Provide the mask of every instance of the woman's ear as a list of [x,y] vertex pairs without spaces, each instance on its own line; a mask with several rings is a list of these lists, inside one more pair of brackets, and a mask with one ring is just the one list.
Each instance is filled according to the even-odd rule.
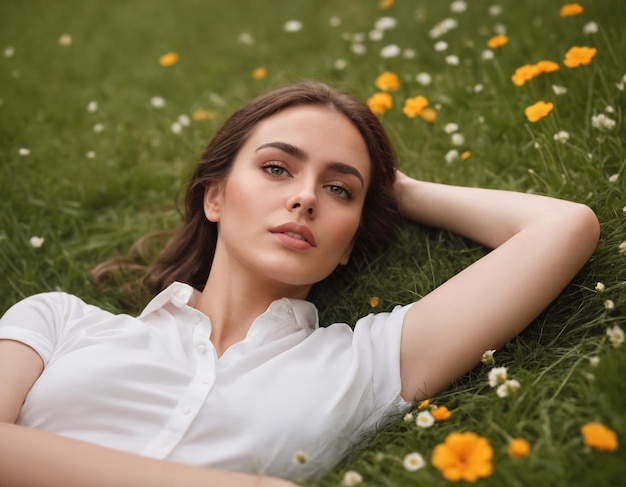
[[222,194],[222,184],[219,182],[212,182],[205,185],[204,202],[204,212],[207,219],[208,220],[216,223],[220,221],[221,198]]

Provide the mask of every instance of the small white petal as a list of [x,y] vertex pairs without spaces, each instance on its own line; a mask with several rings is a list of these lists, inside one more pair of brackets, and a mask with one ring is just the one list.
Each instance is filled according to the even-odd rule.
[[297,20],[289,20],[284,24],[283,28],[285,32],[299,32],[302,28],[302,22],[301,22]]
[[190,125],[191,121],[189,116],[185,114],[181,114],[177,119],[178,123],[179,123],[183,126],[186,127]]
[[501,14],[502,12],[502,7],[499,5],[493,5],[489,7],[488,11],[489,15],[493,16],[497,16]]
[[449,134],[452,134],[458,131],[460,129],[459,128],[458,124],[454,123],[447,123],[444,127],[444,131]]
[[247,32],[243,32],[239,35],[238,40],[241,44],[248,45],[253,45],[255,41],[254,40],[253,36]]
[[358,55],[362,55],[366,54],[367,50],[364,44],[356,43],[351,45],[351,49],[353,53]]
[[484,60],[491,60],[493,59],[495,55],[493,50],[487,49],[485,50],[483,50],[481,54],[481,58]]
[[374,41],[378,41],[382,40],[384,36],[384,32],[380,30],[371,30],[368,35],[370,40]]
[[362,477],[357,471],[347,471],[344,475],[341,485],[345,487],[352,487],[360,484],[364,481]]
[[438,52],[442,52],[448,49],[448,43],[445,41],[441,40],[441,41],[436,42],[434,46],[434,50]]
[[380,52],[380,56],[383,58],[390,58],[397,57],[401,52],[401,50],[399,46],[395,44],[391,44],[382,48]]
[[460,61],[457,55],[449,55],[447,56],[446,56],[445,60],[448,65],[455,66],[459,65]]
[[97,111],[98,109],[98,105],[97,101],[93,101],[93,100],[89,102],[87,106],[87,110],[89,113],[93,113]]
[[150,99],[150,104],[155,108],[163,108],[166,104],[166,102],[162,97],[158,96],[155,96]]
[[553,92],[557,95],[563,95],[567,93],[567,88],[563,86],[555,85],[553,83],[552,88]]
[[598,32],[598,24],[594,21],[590,21],[583,26],[583,33],[587,35],[594,34]]
[[432,414],[428,411],[421,411],[417,416],[415,421],[417,426],[423,428],[429,428],[435,423],[435,419]]
[[341,25],[342,21],[340,17],[336,16],[332,16],[329,20],[329,24],[333,27],[337,27]]
[[418,453],[413,452],[406,455],[403,461],[403,465],[406,470],[412,472],[419,470],[425,466],[425,461],[423,457]]
[[19,155],[23,156],[27,156],[30,155],[30,150],[27,148],[20,148],[18,151]]
[[347,61],[344,59],[337,59],[334,65],[336,70],[342,70],[346,68],[347,66]]
[[451,3],[450,7],[450,11],[454,13],[461,13],[466,11],[467,9],[467,5],[465,1],[461,0],[456,0]]
[[426,86],[431,84],[432,80],[432,76],[429,73],[423,72],[416,75],[416,81],[422,85]]
[[13,57],[15,53],[15,48],[11,46],[7,47],[6,47],[3,52],[5,57]]
[[459,133],[455,133],[451,135],[451,141],[453,145],[460,146],[464,144],[465,140],[463,134]]
[[88,151],[85,155],[87,158],[92,159],[96,157],[96,153],[93,151]]
[[374,26],[375,30],[379,30],[382,31],[392,29],[396,27],[397,25],[397,21],[395,18],[391,17],[381,17],[376,21]]
[[29,244],[34,248],[39,248],[44,244],[45,240],[43,237],[36,236],[32,236],[29,240]]

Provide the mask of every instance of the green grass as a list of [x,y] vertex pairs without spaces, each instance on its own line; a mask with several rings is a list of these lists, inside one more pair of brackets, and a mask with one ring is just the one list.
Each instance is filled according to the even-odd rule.
[[[626,5],[618,0],[586,1],[581,16],[559,18],[560,1],[501,2],[502,14],[491,17],[488,2],[470,1],[466,13],[450,13],[449,2],[398,0],[389,10],[381,11],[375,0],[347,2],[293,0],[224,2],[191,0],[79,1],[0,1],[0,48],[14,47],[14,56],[0,56],[0,313],[23,296],[59,288],[114,311],[137,311],[142,304],[118,289],[101,290],[90,281],[89,269],[114,255],[125,253],[137,238],[151,230],[175,227],[184,184],[203,146],[229,112],[249,98],[273,86],[305,78],[323,79],[365,100],[375,92],[374,79],[385,69],[399,74],[401,89],[392,94],[395,107],[380,117],[396,145],[402,169],[414,177],[445,183],[510,189],[571,199],[591,205],[601,221],[602,237],[595,255],[565,291],[527,330],[495,356],[523,386],[515,397],[499,399],[487,383],[488,366],[478,367],[433,400],[453,410],[451,419],[424,430],[399,419],[314,485],[338,486],[346,470],[360,471],[366,486],[448,485],[429,460],[434,447],[452,431],[473,431],[487,438],[495,451],[493,475],[478,482],[483,485],[620,485],[626,472],[623,446],[611,453],[590,450],[582,444],[579,427],[589,421],[601,421],[616,431],[622,444],[626,433],[626,346],[614,349],[604,337],[607,326],[626,325],[626,257],[617,252],[626,235],[624,92],[616,86],[626,72]],[[337,294],[339,282],[330,282],[314,291],[323,322],[349,321],[370,311],[369,297],[380,297],[376,312],[417,299],[483,254],[482,248],[448,233],[406,224],[399,229],[397,241],[383,256],[352,264],[349,283]],[[400,110],[406,96],[425,95],[439,114],[434,124],[405,117]],[[509,78],[518,66],[543,59],[560,62],[561,68],[516,87]],[[561,64],[566,51],[576,44],[599,49],[590,65],[570,70]],[[447,52],[435,52],[428,30],[448,16],[458,20],[458,27],[440,37],[448,43]],[[201,108],[215,112],[215,119],[193,123],[177,135],[169,129],[178,116]],[[480,58],[497,23],[506,27],[509,43],[495,51],[493,61]],[[523,108],[541,99],[555,103],[555,111],[536,123],[526,122]],[[508,459],[506,445],[509,437],[524,437],[532,444],[529,458]],[[366,38],[375,21],[384,14],[399,20],[380,42]],[[415,50],[415,58],[380,58],[380,47],[393,43]],[[405,472],[401,459],[413,450],[422,454],[428,465],[417,472]],[[602,132],[592,126],[591,117],[601,112],[617,122],[613,130]],[[454,121],[466,140],[462,147],[453,147],[444,125]],[[446,164],[444,156],[450,149],[471,150],[471,158]],[[180,54],[180,63],[168,68],[159,66],[158,57],[171,50]],[[366,55],[353,54],[350,37],[364,32]],[[293,18],[304,22],[301,32],[284,33],[283,23]],[[249,73],[257,66],[267,67],[268,77],[255,82]],[[434,83],[422,87],[414,77],[421,72],[431,73]],[[569,142],[559,145],[552,136],[561,129],[570,133]],[[150,98],[159,95],[168,102],[161,110],[151,107]],[[46,238],[42,248],[32,248],[28,241],[33,234]],[[600,31],[586,36],[582,27],[592,19]],[[449,66],[443,58],[451,53],[460,57],[460,66]],[[72,45],[60,46],[57,39],[66,32],[72,35]],[[251,46],[238,41],[243,31],[255,38]],[[566,86],[568,94],[556,96],[551,85]],[[91,99],[99,103],[95,114],[85,110]],[[339,28],[328,24],[333,15],[342,19]],[[604,300],[614,300],[615,310],[605,311]],[[590,366],[589,357],[600,356],[598,368]],[[346,69],[335,68],[337,58],[347,61]],[[601,294],[594,289],[599,280],[607,286]],[[20,156],[19,148],[29,148],[30,155]]]

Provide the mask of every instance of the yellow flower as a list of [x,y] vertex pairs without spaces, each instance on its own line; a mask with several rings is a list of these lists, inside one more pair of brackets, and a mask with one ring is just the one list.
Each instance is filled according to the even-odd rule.
[[471,157],[471,153],[468,149],[467,151],[465,151],[460,155],[462,160],[466,160]]
[[254,80],[259,80],[264,79],[267,75],[267,69],[263,67],[257,67],[252,71],[251,75]]
[[486,438],[481,437],[472,432],[449,434],[443,442],[434,448],[431,462],[442,474],[447,481],[458,481],[463,480],[475,483],[479,478],[491,475],[493,471],[493,450]]
[[379,8],[384,10],[389,8],[394,4],[394,0],[379,0]]
[[583,439],[584,444],[593,448],[604,451],[613,451],[617,449],[618,445],[617,436],[615,432],[601,423],[595,423],[591,422],[584,425],[580,429]]
[[381,74],[376,78],[375,82],[375,86],[379,89],[383,91],[397,91],[399,88],[399,80],[396,74],[386,71]]
[[367,100],[367,104],[371,111],[376,115],[381,115],[385,113],[388,109],[392,108],[392,101],[391,96],[387,93],[382,92],[378,92],[373,95]]
[[418,405],[418,410],[423,410],[429,407],[430,403],[430,399],[428,399],[421,401]]
[[563,62],[566,66],[570,68],[574,68],[578,67],[582,65],[588,65],[596,54],[598,49],[584,46],[580,47],[575,46],[570,48],[565,55],[565,58]]
[[434,408],[431,412],[432,416],[434,417],[436,421],[443,421],[449,419],[452,413],[448,409],[448,408],[444,406]]
[[507,36],[503,34],[499,34],[490,38],[487,42],[488,47],[492,49],[495,49],[499,47],[503,46],[508,43],[508,38]]
[[423,120],[429,123],[433,123],[437,118],[437,114],[436,110],[426,107],[428,108],[424,108],[420,116]]
[[420,95],[416,97],[406,99],[403,109],[403,113],[409,118],[413,118],[419,115],[421,115],[424,109],[428,104],[428,100],[424,97]]
[[539,73],[546,73],[555,71],[559,69],[559,65],[556,63],[552,61],[546,60],[542,60],[535,64],[535,67],[538,69]]
[[380,302],[379,298],[375,296],[369,299],[369,303],[370,307],[374,308],[378,306]]
[[173,65],[177,63],[179,59],[178,53],[170,52],[163,55],[159,58],[159,64],[164,67],[168,67]]
[[551,102],[538,101],[538,102],[525,108],[524,112],[527,119],[531,122],[535,122],[546,116],[553,110],[554,106]]
[[580,4],[576,3],[570,3],[562,6],[559,12],[560,16],[563,17],[575,16],[583,12],[583,8]]
[[527,64],[517,68],[515,72],[512,77],[512,82],[517,86],[522,86],[525,82],[530,80],[540,74],[539,68],[535,65]]
[[529,455],[530,450],[530,446],[528,442],[524,439],[520,438],[515,438],[509,442],[507,450],[507,454],[511,457],[518,458],[523,458]]
[[215,112],[202,109],[198,109],[192,113],[192,118],[194,121],[198,121],[209,120],[214,119],[216,115]]

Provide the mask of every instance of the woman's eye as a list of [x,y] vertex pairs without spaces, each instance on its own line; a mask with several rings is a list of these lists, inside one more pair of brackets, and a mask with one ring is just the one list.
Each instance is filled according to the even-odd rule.
[[327,187],[330,192],[342,198],[346,199],[350,199],[352,198],[352,194],[351,193],[348,189],[338,185],[328,185]]
[[267,165],[263,166],[263,169],[269,174],[273,176],[284,176],[288,175],[288,174],[287,170],[283,167],[278,165],[272,164]]

